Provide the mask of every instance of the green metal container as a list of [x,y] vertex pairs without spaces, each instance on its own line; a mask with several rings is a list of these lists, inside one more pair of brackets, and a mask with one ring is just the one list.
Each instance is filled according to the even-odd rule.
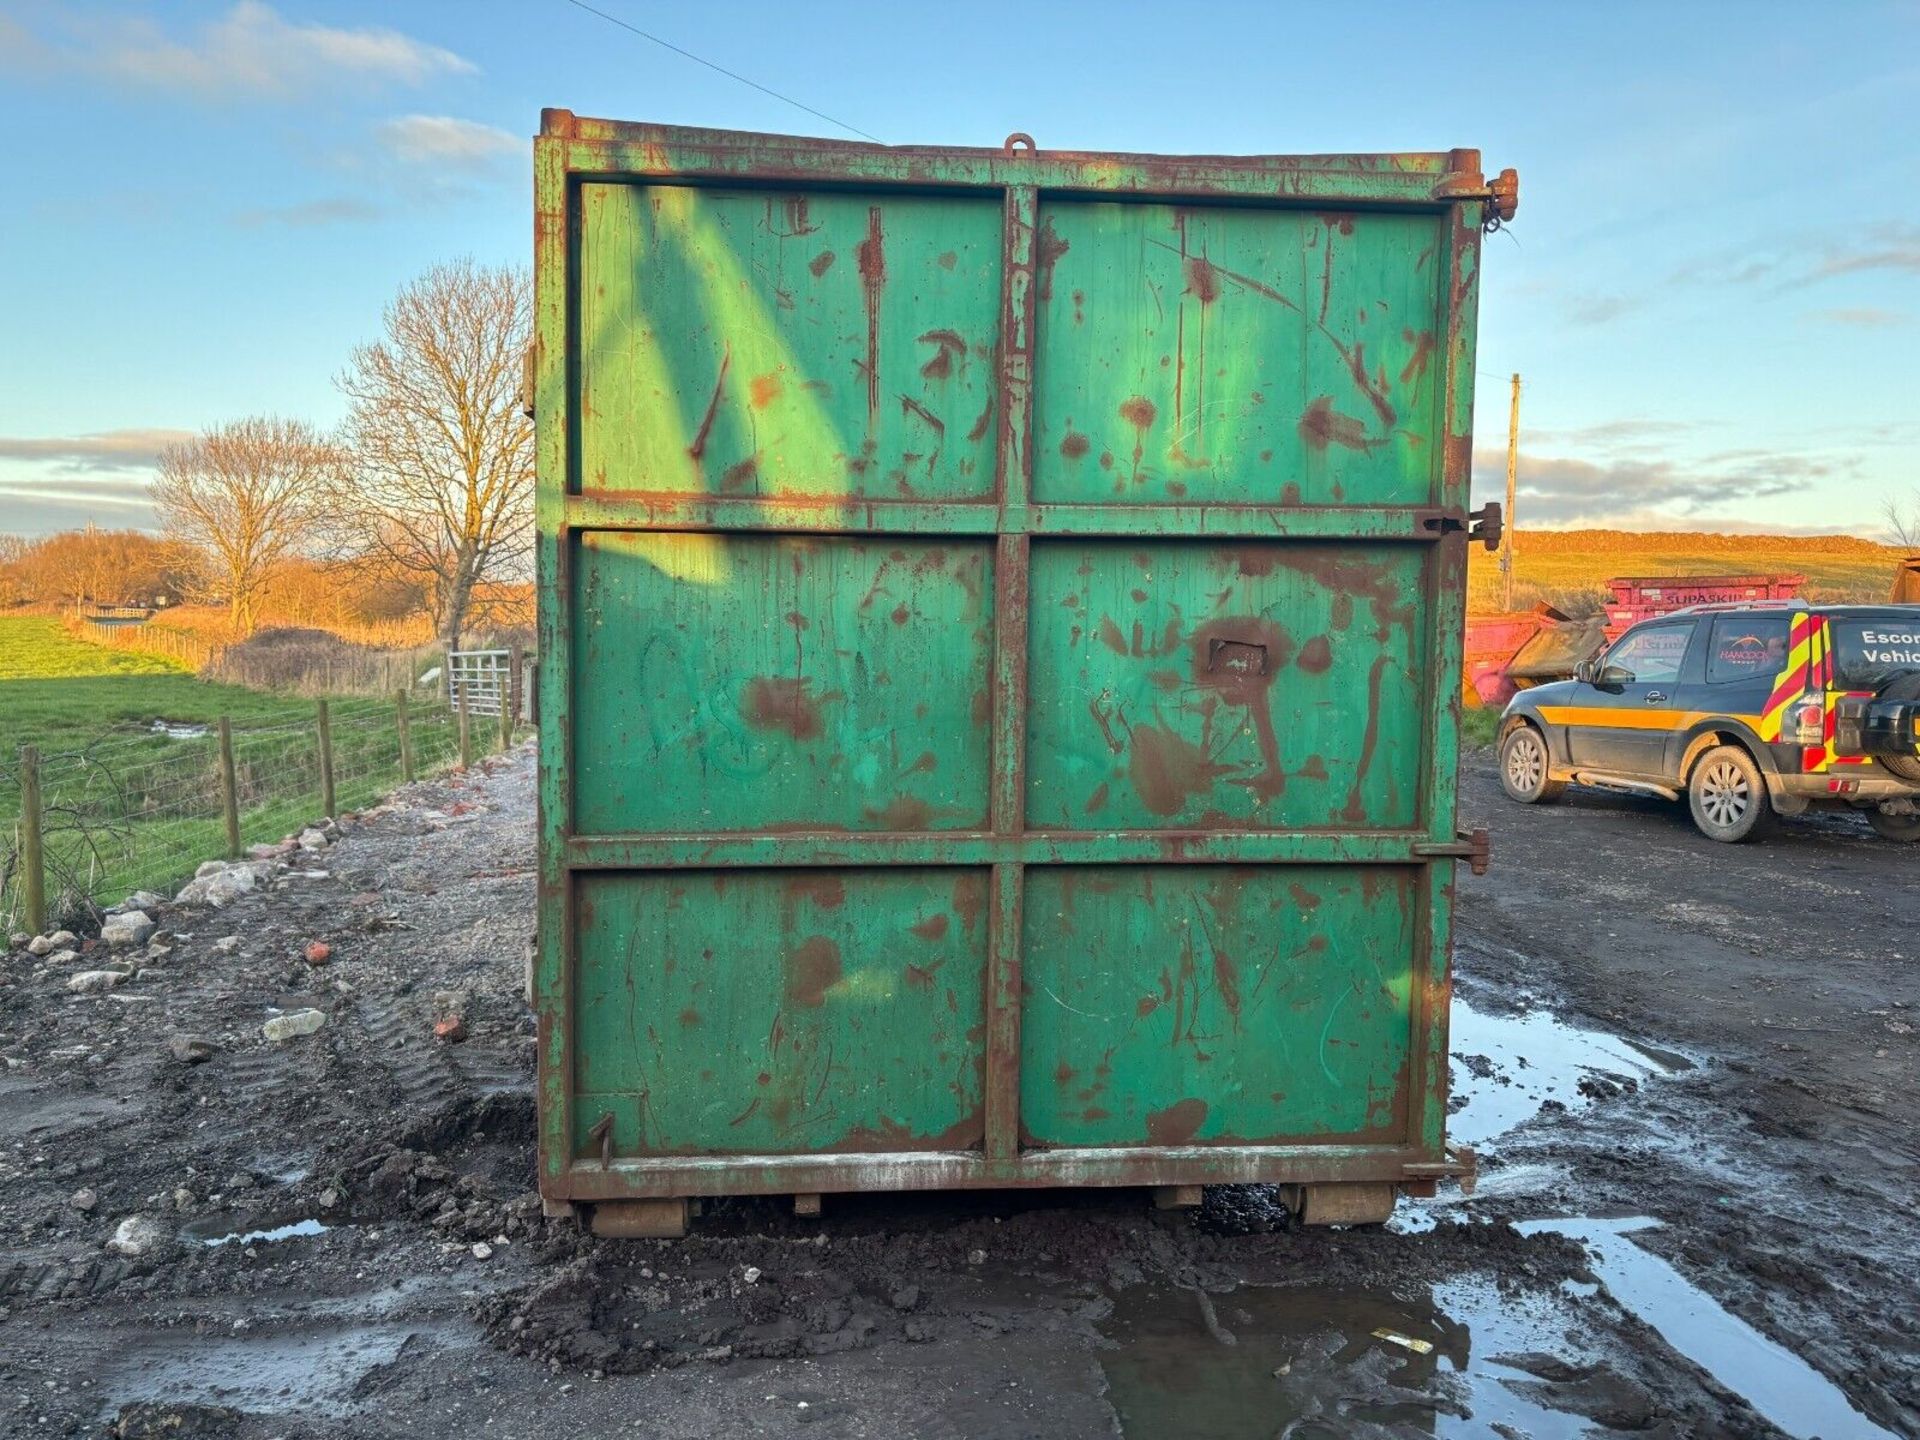
[[1466,544],[1498,537],[1498,510],[1467,515],[1476,297],[1482,231],[1513,214],[1514,176],[1484,177],[1477,152],[1311,157],[1169,157],[1050,152],[1017,135],[1002,149],[897,148],[599,121],[548,110],[536,145],[538,514],[541,621],[540,1175],[551,1205],[591,1204],[610,1230],[676,1225],[690,1196],[960,1187],[1278,1182],[1301,1185],[1311,1219],[1365,1218],[1462,1164],[1444,1147],[1452,863],[1486,850],[1454,829]]

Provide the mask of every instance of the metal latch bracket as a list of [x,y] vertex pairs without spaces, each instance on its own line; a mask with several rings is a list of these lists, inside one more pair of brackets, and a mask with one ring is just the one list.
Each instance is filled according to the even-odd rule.
[[1467,860],[1472,874],[1484,875],[1489,868],[1491,853],[1490,835],[1486,828],[1481,827],[1470,830],[1460,830],[1456,840],[1451,842],[1422,842],[1413,847],[1414,853],[1423,858],[1450,858]]

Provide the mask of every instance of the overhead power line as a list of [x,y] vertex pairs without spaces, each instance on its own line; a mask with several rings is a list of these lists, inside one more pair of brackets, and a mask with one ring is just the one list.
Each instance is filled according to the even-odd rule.
[[882,144],[878,137],[737,73],[581,0],[565,0],[571,5],[718,73],[860,137]]

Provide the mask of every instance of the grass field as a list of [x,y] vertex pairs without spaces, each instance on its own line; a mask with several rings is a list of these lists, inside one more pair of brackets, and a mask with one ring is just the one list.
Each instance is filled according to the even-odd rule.
[[[1607,579],[1618,576],[1796,573],[1807,576],[1807,596],[1828,601],[1881,601],[1888,595],[1896,562],[1908,552],[1869,541],[1835,536],[1804,537],[1691,533],[1637,533],[1593,531],[1521,532],[1515,538],[1515,608],[1525,608],[1541,600],[1572,610],[1598,607]],[[1476,547],[1470,553],[1469,608],[1478,614],[1501,610],[1497,557]]]
[[150,734],[153,720],[205,724],[226,713],[237,728],[279,723],[312,716],[312,701],[201,681],[175,662],[146,654],[91,645],[71,635],[56,616],[0,616],[0,757],[11,759],[21,744],[35,743],[45,750],[70,750],[104,736],[142,737],[159,754],[172,742]]
[[[6,883],[20,807],[16,760],[22,744],[38,746],[45,803],[50,893],[68,891],[66,914],[80,894],[111,903],[137,888],[169,888],[190,875],[196,864],[226,851],[217,742],[211,733],[167,735],[152,725],[210,726],[224,714],[232,725],[243,843],[275,839],[322,811],[315,700],[202,681],[173,662],[152,655],[91,645],[69,633],[56,616],[0,616],[0,919],[14,923],[20,895]],[[337,810],[364,807],[402,778],[394,704],[381,700],[340,698],[330,701]],[[417,774],[444,768],[458,750],[455,729],[445,708],[423,699],[414,712],[411,732]],[[475,738],[478,753],[491,748],[492,733],[484,724]]]

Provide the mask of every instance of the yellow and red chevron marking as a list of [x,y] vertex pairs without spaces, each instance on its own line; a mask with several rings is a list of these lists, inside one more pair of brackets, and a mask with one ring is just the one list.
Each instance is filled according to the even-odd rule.
[[1788,650],[1784,667],[1776,677],[1770,696],[1762,709],[1757,732],[1762,741],[1773,743],[1780,739],[1785,717],[1790,706],[1804,695],[1812,685],[1818,656],[1824,653],[1825,622],[1805,613],[1796,613],[1792,619]]

